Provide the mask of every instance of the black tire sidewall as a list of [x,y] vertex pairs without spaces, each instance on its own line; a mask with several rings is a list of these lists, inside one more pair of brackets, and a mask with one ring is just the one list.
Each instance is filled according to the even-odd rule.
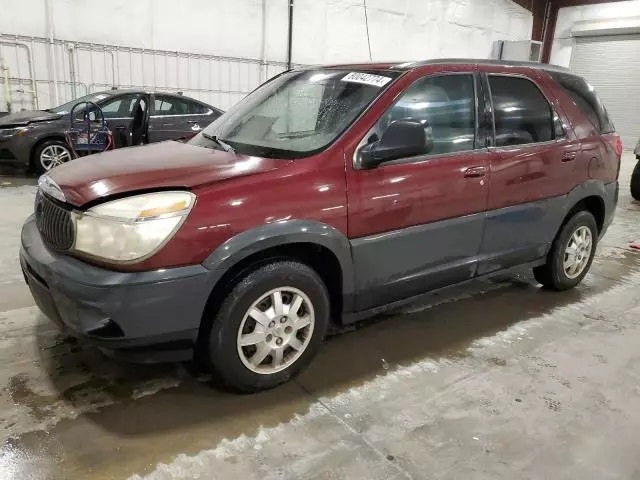
[[[591,213],[587,211],[580,211],[573,216],[564,226],[554,245],[552,258],[550,259],[552,263],[551,274],[553,283],[556,288],[562,290],[571,288],[579,284],[589,271],[594,258],[597,247],[598,237],[598,228],[595,219]],[[591,231],[593,243],[589,259],[584,269],[579,276],[573,278],[569,278],[564,271],[564,253],[572,235],[578,228],[584,226],[588,227]]]
[[72,153],[71,149],[67,143],[63,141],[59,140],[55,140],[51,139],[53,140],[48,140],[40,144],[36,149],[33,156],[32,162],[32,166],[33,170],[36,174],[41,175],[50,171],[43,168],[40,158],[43,150],[48,147],[54,145],[60,146],[64,148],[69,152],[70,158],[72,158]]
[[632,197],[636,200],[640,201],[640,161],[638,161],[635,166],[631,176],[630,185],[630,189]]
[[[298,262],[282,261],[266,265],[251,272],[238,282],[223,302],[213,322],[209,333],[207,358],[210,369],[216,378],[226,387],[233,390],[246,393],[272,388],[291,379],[307,366],[321,347],[329,322],[330,309],[328,292],[323,282],[316,272],[307,266]],[[313,304],[315,321],[311,340],[302,355],[288,368],[273,374],[259,374],[247,369],[240,359],[237,349],[237,334],[245,314],[255,301],[269,291],[281,287],[294,287],[305,293]]]

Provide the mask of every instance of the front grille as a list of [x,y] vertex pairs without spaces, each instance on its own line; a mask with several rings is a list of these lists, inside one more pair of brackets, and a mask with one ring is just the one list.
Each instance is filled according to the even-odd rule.
[[71,248],[74,242],[74,226],[70,211],[64,209],[39,192],[37,198],[35,211],[37,227],[42,237],[49,246],[59,250],[67,250]]

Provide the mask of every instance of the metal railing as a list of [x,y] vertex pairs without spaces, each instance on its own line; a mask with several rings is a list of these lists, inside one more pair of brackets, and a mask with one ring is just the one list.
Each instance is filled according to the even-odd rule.
[[[285,62],[187,52],[145,49],[118,45],[112,45],[0,34],[0,62],[9,72],[10,102],[14,110],[37,108],[48,108],[69,101],[85,94],[114,87],[129,88],[140,88],[173,92],[178,91],[226,110],[265,80],[285,70],[287,66]],[[6,93],[0,93],[0,105],[6,105]]]

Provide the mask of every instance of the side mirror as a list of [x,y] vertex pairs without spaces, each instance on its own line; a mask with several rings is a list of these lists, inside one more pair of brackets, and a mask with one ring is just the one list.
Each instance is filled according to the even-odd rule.
[[426,122],[422,122],[414,119],[403,119],[391,123],[379,141],[371,143],[362,148],[360,152],[362,168],[371,169],[376,167],[381,163],[401,158],[409,157],[428,153],[433,147],[433,139],[430,126]]

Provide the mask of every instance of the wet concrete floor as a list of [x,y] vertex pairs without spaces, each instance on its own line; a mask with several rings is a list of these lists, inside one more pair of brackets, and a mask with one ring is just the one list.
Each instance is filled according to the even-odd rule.
[[601,244],[590,274],[578,289],[560,294],[541,291],[527,272],[493,282],[479,282],[438,295],[429,305],[416,305],[332,336],[309,369],[297,380],[276,390],[249,396],[230,395],[214,389],[205,375],[196,374],[186,365],[134,366],[113,362],[92,348],[61,336],[53,325],[38,312],[22,280],[17,259],[20,225],[32,209],[35,179],[0,177],[0,372],[0,479],[290,479],[452,479],[469,478],[640,479],[640,348],[640,253],[628,249],[629,241],[640,240],[640,205],[631,201],[627,185],[634,158],[626,156],[621,175],[622,189],[616,220]]

